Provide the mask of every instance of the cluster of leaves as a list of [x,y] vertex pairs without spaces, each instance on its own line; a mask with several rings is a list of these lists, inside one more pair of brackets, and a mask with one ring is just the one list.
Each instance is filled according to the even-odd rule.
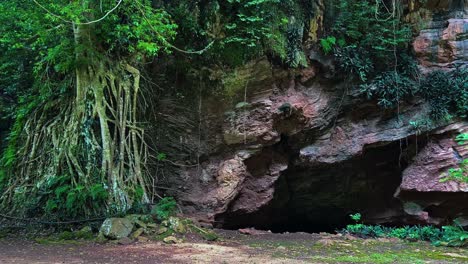
[[[379,105],[385,108],[394,108],[402,101],[416,96],[420,96],[428,102],[431,108],[431,112],[430,117],[434,120],[449,120],[455,116],[465,118],[468,113],[468,69],[459,68],[450,72],[434,71],[426,75],[419,78],[415,78],[416,70],[410,70],[390,71],[379,74],[370,82],[360,85],[360,91],[370,99],[372,98],[377,100]],[[403,65],[411,65],[406,63]]]
[[[24,11],[32,4],[20,1],[1,1],[0,6],[0,47],[0,91],[0,192],[6,182],[8,175],[8,169],[15,163],[18,137],[22,130],[25,118],[39,103],[49,97],[48,89],[50,89],[48,82],[44,82],[42,87],[31,88],[34,86],[34,72],[39,61],[36,56],[41,52],[44,52],[44,48],[38,44],[46,45],[50,44],[40,36],[51,34],[56,29],[46,30],[37,30],[41,24],[45,27],[51,26],[42,19],[37,13],[29,13]],[[50,72],[42,72],[44,75]],[[8,127],[4,127],[8,124],[12,125]],[[9,130],[9,133],[3,133]]]
[[337,44],[340,48],[344,48],[346,44],[345,40],[342,38],[341,38],[337,40],[336,37],[332,36],[328,36],[328,37],[320,39],[320,44],[325,54],[328,54],[333,51],[334,48]]
[[169,41],[172,41],[176,34],[177,24],[173,23],[169,15],[165,10],[152,8],[150,0],[139,0],[137,1],[123,1],[120,7],[108,17],[103,25],[97,29],[96,35],[98,35],[106,45],[105,49],[109,52],[123,56],[128,57],[129,55],[134,56],[139,60],[145,57],[152,58],[162,51],[167,53],[171,52]]
[[[89,186],[79,185],[73,185],[71,177],[67,175],[62,175],[64,176],[52,177],[47,180],[43,187],[38,190],[38,206],[43,206],[43,211],[46,215],[60,218],[61,217],[66,219],[75,218],[78,216],[87,215],[98,215],[106,205],[108,194],[105,186],[101,183],[90,184]],[[92,212],[87,212],[90,210],[95,210]]]
[[415,81],[406,75],[399,74],[393,71],[380,74],[369,83],[367,83],[360,85],[360,91],[366,95],[368,99],[376,98],[378,102],[378,105],[384,108],[392,108],[396,107],[401,100],[405,98],[410,98],[417,94],[418,88]]
[[[454,181],[468,183],[468,159],[464,159],[459,163],[458,168],[450,168],[446,176],[440,179],[440,182]],[[457,144],[464,145],[468,140],[468,135],[467,133],[463,133],[459,135],[458,135],[455,140],[459,143]]]
[[382,237],[404,239],[412,241],[416,241],[420,240],[425,241],[429,241],[436,245],[445,246],[460,247],[468,245],[468,233],[459,226],[444,226],[441,228],[430,226],[415,226],[393,227],[387,227],[379,225],[367,225],[360,223],[361,217],[360,213],[349,216],[357,223],[348,225],[342,232],[366,238],[373,238]]
[[[91,57],[124,61],[135,65],[147,58],[151,58],[162,52],[169,52],[170,42],[175,36],[177,27],[164,10],[154,9],[150,0],[126,1],[100,0],[66,1],[47,0],[40,1],[41,8],[34,1],[0,1],[0,54],[0,126],[0,194],[15,181],[11,180],[15,174],[14,167],[24,154],[17,152],[21,147],[21,135],[28,120],[32,119],[39,109],[51,116],[62,110],[56,107],[65,107],[67,102],[73,95],[75,69],[89,63],[82,58]],[[65,176],[55,175],[43,175],[47,183],[35,182],[27,186],[18,186],[13,202],[23,208],[35,210],[37,215],[55,215],[59,217],[73,217],[94,214],[98,211],[105,212],[108,208],[106,180],[98,178],[91,180],[76,179],[76,175]],[[90,114],[89,123],[75,132],[82,134],[83,144],[79,146],[70,146],[70,150],[84,149],[78,161],[99,168],[99,148],[92,154],[86,150],[87,140],[96,140],[87,133],[95,127],[96,122]],[[74,31],[79,28],[80,23],[85,23],[96,20],[88,37],[90,45],[76,45]],[[133,198],[138,201],[142,192],[137,188],[133,193]],[[4,124],[11,124],[4,130]],[[78,56],[86,52],[87,56]],[[8,133],[2,133],[8,129]]]
[[331,35],[320,42],[326,54],[333,49],[340,68],[343,72],[356,74],[363,83],[380,72],[387,71],[394,68],[396,64],[395,59],[398,59],[399,54],[404,54],[410,40],[411,34],[410,28],[400,23],[399,17],[394,13],[390,13],[385,5],[377,5],[375,1],[344,0],[336,2],[336,8],[339,12],[336,21],[331,30]]
[[[372,79],[365,82],[359,86],[360,92],[368,97],[368,99],[377,99],[378,105],[384,108],[395,108],[400,102],[415,96],[419,91],[420,83],[417,81],[419,77],[416,63],[408,54],[399,54],[399,64],[393,69],[377,73]],[[366,76],[360,76],[360,80],[366,80]],[[366,68],[362,68],[361,72],[367,72]],[[365,65],[355,64],[360,67],[365,67]]]
[[408,47],[411,37],[410,27],[400,22],[399,14],[399,6],[394,7],[372,1],[345,0],[337,2],[336,7],[338,14],[329,36],[320,40],[323,51],[327,54],[332,52],[342,73],[349,73],[361,82],[360,91],[370,99],[376,99],[379,105],[385,108],[394,108],[402,101],[417,95],[421,96],[429,102],[432,110],[431,116],[434,120],[449,119],[454,116],[466,117],[468,108],[468,69],[457,69],[451,72],[434,71],[426,76],[420,77],[415,61],[409,56]]
[[169,217],[174,215],[176,211],[177,204],[174,198],[172,197],[165,197],[159,201],[153,209],[151,213],[159,220],[162,221],[167,220]]
[[187,48],[202,47],[215,40],[213,47],[207,52],[202,61],[203,65],[220,64],[229,67],[235,67],[262,56],[267,55],[291,67],[296,67],[307,64],[302,46],[302,38],[306,20],[311,16],[307,1],[289,0],[285,1],[275,0],[238,0],[218,1],[212,0],[199,2],[180,0],[178,1],[166,1],[165,8],[178,23],[179,27],[180,45]]
[[286,1],[272,0],[228,0],[229,5],[223,8],[228,12],[223,15],[228,19],[225,25],[225,30],[226,38],[222,39],[220,43],[225,52],[242,51],[243,54],[241,63],[256,57],[268,54],[278,57],[282,61],[292,67],[295,67],[306,64],[303,53],[302,46],[302,41],[304,26],[302,21],[303,11],[297,1],[291,0]]
[[429,73],[426,77],[422,79],[419,89],[422,96],[428,101],[431,106],[432,111],[431,115],[435,119],[449,118],[453,116],[457,116],[465,118],[468,114],[468,68],[459,68],[450,72],[436,71]]

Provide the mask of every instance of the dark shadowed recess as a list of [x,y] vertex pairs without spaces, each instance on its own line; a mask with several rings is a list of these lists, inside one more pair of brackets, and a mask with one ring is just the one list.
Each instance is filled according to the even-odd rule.
[[240,214],[229,210],[216,218],[218,226],[226,229],[253,228],[275,232],[331,232],[344,228],[347,224],[351,223],[350,214],[360,212],[363,216],[363,221],[367,223],[389,225],[399,225],[398,220],[404,215],[401,201],[393,197],[401,182],[402,173],[417,152],[416,148],[421,148],[426,144],[425,139],[418,138],[418,143],[413,137],[403,140],[377,146],[366,146],[361,156],[336,164],[329,164],[317,166],[310,166],[306,163],[299,163],[297,155],[290,157],[289,167],[280,177],[275,184],[275,191],[273,200],[256,212],[244,214]]

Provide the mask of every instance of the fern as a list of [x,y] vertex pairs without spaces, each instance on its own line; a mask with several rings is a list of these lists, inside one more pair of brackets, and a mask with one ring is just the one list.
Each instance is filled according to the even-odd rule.
[[458,144],[462,145],[465,144],[466,141],[467,143],[468,139],[468,133],[462,133],[458,135],[455,140],[459,143]]
[[93,200],[106,200],[108,196],[108,194],[106,190],[103,186],[102,184],[96,184],[90,187],[90,194]]
[[153,208],[152,213],[154,215],[158,218],[157,219],[162,221],[167,219],[175,213],[175,211],[177,204],[174,198],[172,197],[165,197],[159,201],[157,205]]
[[59,199],[64,195],[62,194],[67,194],[71,187],[70,185],[62,185],[64,186],[60,186],[56,188],[54,193],[55,193],[56,198]]
[[330,36],[329,37],[322,39],[320,39],[320,43],[325,54],[329,54],[333,49],[337,42],[337,41],[336,37]]

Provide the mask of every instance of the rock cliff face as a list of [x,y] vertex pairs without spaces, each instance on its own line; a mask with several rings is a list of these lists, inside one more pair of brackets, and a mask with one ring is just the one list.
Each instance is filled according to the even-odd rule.
[[429,1],[427,8],[432,9],[432,11],[426,9],[423,13],[419,10],[420,15],[424,16],[425,25],[416,38],[413,44],[414,51],[419,60],[421,68],[427,72],[436,68],[449,70],[466,63],[468,56],[468,18],[467,14],[468,6],[468,1],[464,0],[459,1]]
[[[468,150],[453,141],[457,134],[468,130],[468,124],[463,122],[420,128],[410,125],[411,121],[419,120],[428,114],[428,106],[417,98],[393,111],[379,109],[375,104],[353,95],[346,83],[327,80],[328,61],[318,59],[311,53],[312,67],[298,72],[288,72],[272,69],[263,61],[246,66],[247,77],[255,81],[246,84],[243,102],[232,108],[210,99],[204,101],[205,120],[203,130],[209,136],[199,141],[204,153],[198,155],[198,165],[181,167],[179,177],[167,180],[168,194],[177,197],[185,213],[207,223],[226,228],[253,227],[277,230],[296,230],[315,231],[342,226],[347,222],[349,213],[362,212],[365,222],[393,224],[445,224],[458,217],[468,217],[468,185],[451,181],[440,182],[447,170],[468,156]],[[424,8],[408,0],[409,20],[419,18],[427,22],[413,42],[414,51],[424,72],[436,69],[449,70],[468,62],[468,32],[467,1],[429,1]]]

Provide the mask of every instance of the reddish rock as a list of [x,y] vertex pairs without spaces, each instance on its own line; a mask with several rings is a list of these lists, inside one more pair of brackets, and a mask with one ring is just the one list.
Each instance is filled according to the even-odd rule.
[[419,35],[413,42],[413,48],[418,59],[422,70],[426,72],[435,69],[449,70],[454,68],[458,65],[463,64],[468,60],[468,40],[466,36],[468,33],[468,18],[460,18],[456,19],[452,18],[447,20],[435,21],[430,22],[428,28],[421,31]]
[[[416,216],[417,222],[425,224],[448,224],[455,218],[468,212],[468,184],[454,180],[442,180],[448,176],[449,168],[457,168],[459,163],[464,159],[468,158],[468,145],[459,145],[454,139],[458,133],[466,133],[468,130],[468,123],[458,123],[441,130],[433,132],[436,134],[443,133],[442,135],[431,140],[417,155],[412,164],[403,172],[401,184],[395,195],[397,197],[408,204],[414,204],[419,210],[404,210],[409,215]],[[452,133],[445,133],[451,129]]]
[[[400,191],[425,192],[468,192],[468,184],[454,181],[440,181],[447,176],[449,168],[457,168],[459,163],[464,159],[468,158],[468,150],[466,145],[460,146],[454,139],[455,136],[448,136],[450,137],[430,141],[425,148],[419,152],[414,161],[403,173],[402,182],[400,186]],[[459,126],[460,132],[468,129],[467,125],[464,124]]]
[[[176,177],[167,180],[178,189],[169,191],[181,204],[185,213],[208,224],[234,228],[241,226],[259,226],[282,221],[302,221],[306,224],[316,221],[324,225],[331,225],[331,220],[348,218],[349,212],[362,212],[367,223],[444,223],[450,218],[465,216],[468,209],[465,205],[468,200],[466,183],[440,182],[441,175],[451,166],[456,166],[460,156],[465,158],[465,151],[452,140],[465,124],[460,123],[438,130],[430,126],[418,131],[409,123],[428,117],[429,106],[418,99],[400,105],[398,110],[382,110],[373,103],[353,95],[345,83],[331,82],[326,75],[333,73],[333,58],[312,50],[308,56],[314,66],[302,70],[288,71],[271,68],[265,61],[251,65],[238,72],[242,79],[253,80],[242,86],[243,97],[238,97],[236,107],[220,102],[215,98],[202,99],[205,119],[200,120],[203,130],[198,139],[185,135],[181,143],[191,146],[192,152],[186,155],[193,158],[195,152],[199,164],[181,168]],[[430,21],[414,40],[413,47],[423,72],[437,69],[450,70],[468,60],[466,15],[457,11],[460,1],[429,1],[421,14]],[[422,2],[409,1],[409,8],[413,14],[410,20],[416,23],[418,9],[423,9]],[[418,210],[404,206],[413,202]]]

